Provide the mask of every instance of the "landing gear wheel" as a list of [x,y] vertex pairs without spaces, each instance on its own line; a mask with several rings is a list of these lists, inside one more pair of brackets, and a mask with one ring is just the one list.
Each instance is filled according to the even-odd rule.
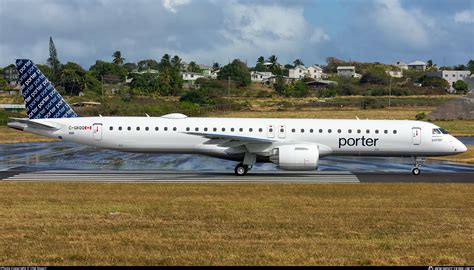
[[419,175],[421,172],[419,168],[416,167],[412,169],[412,174],[415,175]]
[[241,163],[239,163],[235,168],[235,175],[238,176],[242,176],[246,175],[249,169],[248,166]]

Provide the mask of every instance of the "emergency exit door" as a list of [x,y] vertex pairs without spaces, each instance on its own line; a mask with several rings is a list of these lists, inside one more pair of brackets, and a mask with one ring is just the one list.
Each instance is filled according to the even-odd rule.
[[93,127],[93,137],[95,141],[101,141],[102,139],[102,124],[94,124]]
[[420,145],[421,143],[421,128],[413,128],[412,131],[412,141],[414,145]]

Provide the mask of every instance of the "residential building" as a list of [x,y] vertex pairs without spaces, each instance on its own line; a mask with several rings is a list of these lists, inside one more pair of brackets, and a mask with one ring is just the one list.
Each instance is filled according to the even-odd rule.
[[386,71],[386,73],[390,76],[394,78],[402,78],[403,76],[403,72],[402,70],[396,71],[389,70],[391,71]]
[[13,66],[7,66],[3,71],[4,78],[7,83],[11,85],[16,85],[18,82],[19,76],[18,78],[18,73],[15,67]]
[[315,65],[309,66],[311,67],[306,67],[302,65],[299,65],[291,69],[289,69],[289,78],[294,79],[310,78],[318,80],[322,78],[325,75],[321,67]]
[[314,90],[318,90],[323,88],[327,88],[330,85],[337,85],[338,83],[334,81],[326,80],[317,80],[315,81],[311,81],[306,83],[307,87]]
[[338,67],[337,68],[337,75],[343,77],[347,77],[360,78],[361,76],[361,74],[356,73],[355,70],[355,66],[340,66]]
[[415,61],[413,62],[408,64],[408,68],[411,69],[419,71],[425,71],[427,66],[427,64],[425,62],[421,61]]
[[251,78],[252,82],[259,82],[263,83],[267,81],[268,81],[269,78],[273,76],[273,73],[269,72],[263,72],[253,71],[249,74],[251,74]]
[[399,61],[400,62],[396,62],[395,67],[396,65],[399,69],[400,67],[400,70],[408,70],[409,67],[407,66],[409,65],[403,62]]
[[183,72],[182,75],[183,81],[188,82],[193,82],[200,78],[206,77],[201,73],[189,72]]
[[269,77],[267,81],[268,84],[271,85],[275,84],[276,83],[278,78],[282,78],[285,84],[289,84],[293,79],[292,79],[287,76],[279,75],[274,75],[276,76]]
[[470,77],[471,72],[467,70],[442,70],[440,71],[432,72],[427,75],[429,77],[435,77],[442,78],[448,81],[450,87],[446,90],[449,92],[455,92],[455,90],[453,86],[456,81],[461,80],[468,82]]

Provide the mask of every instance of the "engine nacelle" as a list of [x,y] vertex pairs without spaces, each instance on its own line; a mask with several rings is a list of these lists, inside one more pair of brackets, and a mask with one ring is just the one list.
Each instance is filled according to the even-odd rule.
[[285,170],[294,171],[301,170],[306,171],[313,170],[317,170],[319,159],[319,149],[317,145],[305,144],[295,144],[293,145],[285,145],[279,146],[273,149],[271,153],[270,160],[271,161],[279,166],[280,169]]

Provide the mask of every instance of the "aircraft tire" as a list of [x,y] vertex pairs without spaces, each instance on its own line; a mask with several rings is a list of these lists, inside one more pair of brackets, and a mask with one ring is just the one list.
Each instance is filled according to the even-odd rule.
[[239,163],[235,168],[235,170],[234,171],[236,176],[243,176],[247,174],[248,170],[248,166],[244,165],[241,163]]

